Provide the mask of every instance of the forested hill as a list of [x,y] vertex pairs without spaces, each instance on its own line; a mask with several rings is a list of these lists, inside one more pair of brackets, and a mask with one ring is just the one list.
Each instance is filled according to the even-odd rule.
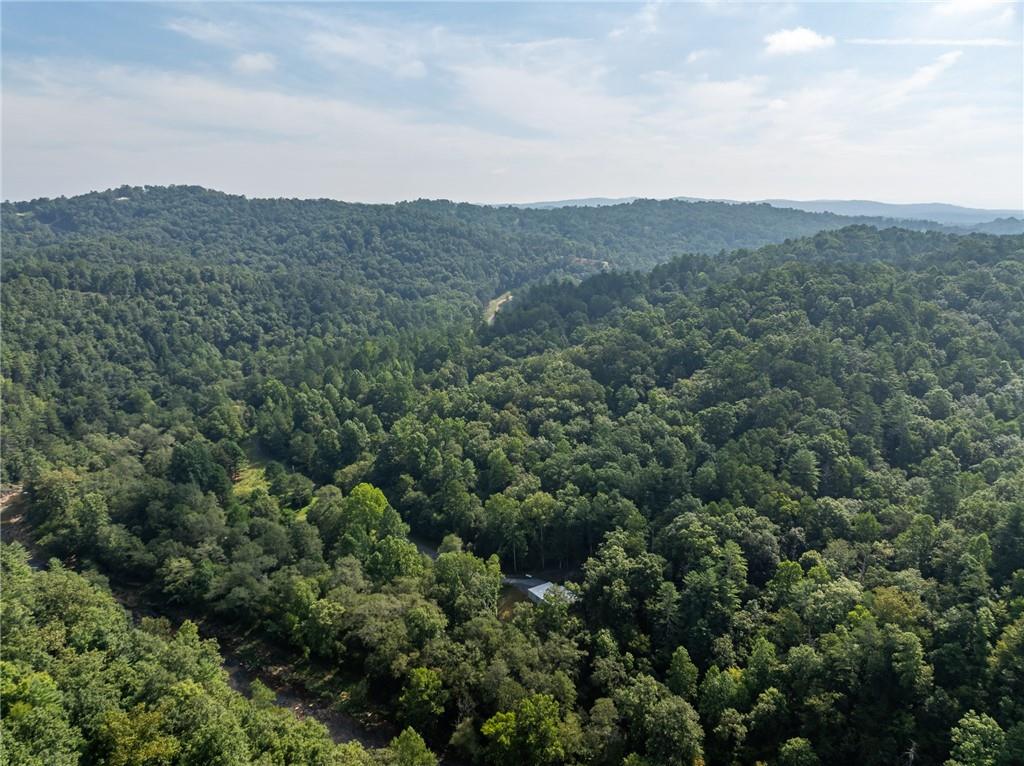
[[[410,732],[415,761],[350,748],[330,763],[433,763],[418,736],[435,752],[475,765],[699,766],[703,764],[1016,766],[1024,745],[1024,238],[849,227],[754,249],[677,256],[648,272],[612,273],[525,290],[487,326],[459,313],[399,331],[381,307],[377,326],[344,300],[383,288],[365,282],[376,253],[417,253],[475,285],[458,260],[508,234],[524,259],[542,259],[528,242],[584,242],[606,258],[610,245],[668,259],[685,238],[639,224],[681,208],[643,203],[522,221],[563,221],[530,239],[511,236],[522,213],[414,202],[361,216],[422,212],[425,230],[490,231],[413,246],[380,218],[350,283],[334,250],[316,251],[306,230],[257,241],[247,225],[193,249],[187,230],[142,222],[117,234],[69,233],[74,221],[33,213],[5,233],[4,336],[5,462],[25,486],[26,517],[37,543],[53,554],[141,589],[151,600],[219,619],[332,669],[316,683],[352,713],[374,710]],[[181,749],[175,764],[245,763],[234,743],[277,752],[280,743],[251,741],[253,711],[212,684],[188,698],[168,683],[118,689],[105,718],[92,716],[77,675],[109,677],[94,619],[57,619],[62,604],[94,600],[92,595],[45,598],[45,585],[66,577],[29,577],[19,556],[9,553],[21,625],[48,644],[18,644],[5,669],[18,693],[3,711],[3,742],[35,765],[37,741],[91,765],[143,735]],[[192,734],[175,701],[210,696],[237,710],[234,739]],[[555,593],[536,606],[502,599],[503,571],[567,577],[573,600]],[[409,534],[441,542],[435,559],[421,554]],[[149,654],[136,652],[123,661],[147,664],[134,677],[154,676]],[[124,646],[155,644],[116,627]],[[479,228],[462,223],[463,211],[493,222]],[[219,197],[225,209],[260,204]],[[418,272],[396,255],[402,280]],[[423,303],[395,292],[394,307]],[[32,726],[51,714],[63,727]]]
[[[558,277],[579,278],[603,269],[647,268],[684,253],[757,246],[842,225],[854,219],[753,205],[644,201],[601,209],[517,210],[428,201],[391,205],[357,205],[324,200],[253,200],[192,187],[124,187],[78,197],[3,204],[2,215],[4,341],[1,358],[10,404],[4,466],[16,480],[31,447],[66,441],[66,437],[123,428],[124,416],[149,410],[181,417],[210,408],[224,385],[265,375],[294,380],[332,363],[358,368],[400,359],[426,367],[441,364],[454,353],[453,339],[475,323],[485,302],[503,290]],[[410,370],[404,369],[393,385],[402,386]]]
[[[768,274],[786,273],[785,268],[801,274],[843,274],[843,282],[851,292],[845,297],[852,302],[862,276],[880,270],[912,279],[927,274],[929,284],[955,273],[967,279],[965,270],[980,269],[971,278],[975,288],[996,301],[989,305],[992,329],[1021,352],[1024,348],[1021,338],[1021,306],[1012,300],[1013,276],[1007,284],[1001,284],[1003,268],[1015,275],[1024,245],[1024,237],[983,235],[953,236],[936,232],[914,232],[898,228],[878,230],[867,226],[855,226],[836,231],[824,231],[812,237],[753,250],[743,249],[715,256],[695,254],[677,258],[647,272],[604,274],[576,283],[562,281],[536,286],[520,295],[515,304],[503,311],[483,337],[496,341],[507,335],[520,342],[526,337],[542,336],[549,342],[564,343],[577,327],[610,324],[622,318],[611,309],[660,306],[677,302],[684,295],[703,294],[722,284],[746,285],[741,278],[765,279]],[[771,296],[779,309],[796,309],[795,295]],[[912,285],[898,285],[899,277],[893,280],[902,290],[921,289]],[[999,263],[999,272],[990,270]]]
[[483,302],[506,289],[549,276],[592,273],[603,260],[616,269],[648,268],[683,253],[708,253],[767,244],[857,222],[891,226],[891,219],[862,219],[749,204],[644,200],[603,209],[579,208],[529,210],[426,201],[384,205],[351,204],[327,200],[248,199],[194,187],[127,187],[72,198],[3,204],[3,226],[8,267],[16,271],[24,258],[43,246],[47,258],[67,261],[82,258],[138,267],[184,261],[211,269],[231,264],[270,272],[299,268],[407,299],[463,293]]

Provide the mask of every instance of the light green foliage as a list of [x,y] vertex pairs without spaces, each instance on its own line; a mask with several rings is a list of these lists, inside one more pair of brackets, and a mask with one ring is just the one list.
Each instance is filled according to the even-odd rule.
[[252,703],[228,688],[215,643],[201,640],[194,624],[185,621],[176,633],[163,621],[145,620],[135,628],[107,591],[62,568],[36,572],[29,570],[23,550],[4,544],[0,550],[4,596],[2,603],[5,631],[4,658],[0,672],[2,762],[6,763],[53,766],[92,763],[114,766],[223,766],[280,763],[314,766],[370,766],[359,745],[336,746],[319,723],[297,720],[290,711],[272,705],[273,695],[255,684]]
[[367,573],[380,582],[389,582],[400,577],[418,577],[424,572],[425,568],[422,555],[417,548],[415,544],[403,538],[393,534],[389,534],[377,541],[367,563]]
[[173,763],[181,748],[180,740],[164,732],[164,715],[158,710],[147,711],[144,706],[140,705],[129,711],[113,710],[107,712],[97,737],[100,750],[106,752],[105,762],[111,766],[160,766]]
[[779,751],[779,756],[778,760],[779,766],[818,766],[820,761],[813,749],[811,744],[807,739],[800,737],[795,737],[785,741]]
[[84,744],[80,733],[71,724],[63,707],[63,695],[52,678],[45,672],[34,672],[24,666],[5,660],[0,667],[3,671],[0,692],[2,699],[2,723],[0,729],[3,756],[7,763],[35,766],[69,766],[78,763],[80,747]]
[[557,703],[550,695],[536,694],[524,699],[511,711],[497,713],[482,725],[481,732],[490,742],[490,749],[494,763],[508,765],[528,763],[543,766],[560,762],[567,755],[560,730],[563,725]]
[[945,762],[945,766],[995,766],[1002,762],[1000,758],[1006,739],[1005,733],[996,721],[987,715],[970,711],[964,715],[953,729],[951,734],[952,744],[951,757]]
[[674,694],[691,701],[696,698],[697,681],[699,671],[692,661],[686,647],[680,645],[673,653],[667,679],[667,684]]
[[435,587],[433,593],[438,602],[453,620],[464,621],[483,615],[493,615],[496,611],[502,577],[499,562],[496,555],[485,561],[467,552],[450,551],[439,555],[434,566]]
[[419,731],[428,731],[436,728],[439,717],[443,715],[447,693],[444,689],[441,678],[435,670],[423,667],[418,667],[411,670],[403,692],[399,698],[399,710],[402,718]]
[[411,728],[406,728],[389,743],[388,752],[383,759],[383,763],[395,766],[437,766],[437,759],[416,731]]

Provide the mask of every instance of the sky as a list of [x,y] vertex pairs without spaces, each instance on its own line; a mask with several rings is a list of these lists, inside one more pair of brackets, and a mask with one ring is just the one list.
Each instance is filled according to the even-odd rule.
[[644,4],[576,3],[108,3],[4,2],[2,8],[2,197],[13,200],[76,194],[124,185],[191,184],[258,197],[320,197],[369,202],[437,198],[492,203],[591,197],[836,198],[1014,208],[1024,206],[1024,4],[971,0],[931,3],[656,2]]

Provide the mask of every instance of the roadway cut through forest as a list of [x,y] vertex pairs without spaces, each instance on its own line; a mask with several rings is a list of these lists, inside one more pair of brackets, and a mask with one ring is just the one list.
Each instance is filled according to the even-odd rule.
[[505,304],[512,300],[514,296],[510,290],[506,292],[488,302],[483,317],[487,325],[492,325],[497,314]]

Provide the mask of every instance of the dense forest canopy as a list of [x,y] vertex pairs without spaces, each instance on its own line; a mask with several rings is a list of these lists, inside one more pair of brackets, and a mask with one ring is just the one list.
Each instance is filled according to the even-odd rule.
[[261,375],[290,379],[296,371],[331,364],[360,367],[381,358],[427,368],[456,353],[450,335],[470,332],[483,302],[506,290],[556,277],[579,277],[608,268],[650,267],[684,253],[757,246],[848,224],[855,219],[754,205],[641,201],[613,208],[533,211],[428,201],[389,205],[354,205],[325,200],[253,200],[192,187],[127,187],[73,198],[4,204],[2,208],[5,332],[3,367],[11,398],[24,406],[10,407],[4,465],[15,479],[32,441],[73,441],[88,432],[125,431],[117,421],[154,401],[171,424],[206,406],[211,391]]
[[[215,652],[188,628],[128,624],[102,588],[62,568],[32,573],[18,550],[5,550],[5,616],[27,637],[5,647],[4,753],[12,762],[123,763],[110,754],[136,736],[164,744],[151,763],[431,763],[426,746],[454,762],[512,764],[1020,764],[1024,758],[1024,237],[837,226],[842,220],[760,206],[643,202],[608,208],[531,211],[424,202],[392,206],[247,200],[200,190],[147,188],[4,206],[4,466],[23,485],[35,541],[52,555],[141,590],[153,599],[259,632],[295,653],[340,669],[347,709],[373,709],[405,733],[388,749],[336,748],[316,729],[222,688]],[[567,580],[570,598],[556,592],[537,605],[508,603],[502,576],[529,571]],[[173,706],[185,694],[203,702],[224,726],[207,752]],[[489,326],[478,320],[481,302],[510,287],[518,293]],[[102,710],[84,712],[85,689],[114,689]],[[34,729],[53,719],[53,743]],[[433,558],[416,546],[441,541]],[[137,681],[118,680],[126,662]]]
[[4,590],[2,613],[5,636],[1,684],[3,721],[1,758],[4,763],[46,766],[71,766],[78,763],[129,764],[203,763],[242,766],[249,764],[318,764],[325,766],[421,765],[434,762],[423,740],[409,728],[373,757],[357,743],[334,745],[322,726],[308,719],[302,721],[274,704],[274,694],[257,680],[247,698],[229,689],[214,640],[201,640],[194,624],[187,622],[174,631],[166,619],[145,618],[133,627],[124,611],[102,587],[57,564],[49,571],[31,571],[23,550],[5,545],[0,553]]

